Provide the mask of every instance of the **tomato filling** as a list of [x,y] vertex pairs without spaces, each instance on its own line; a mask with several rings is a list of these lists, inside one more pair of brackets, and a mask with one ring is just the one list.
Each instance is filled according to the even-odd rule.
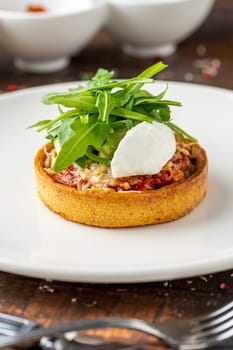
[[194,173],[196,168],[195,163],[195,159],[193,159],[188,151],[184,152],[177,151],[170,161],[165,165],[159,173],[152,175],[142,175],[118,178],[112,178],[110,166],[99,164],[94,162],[90,162],[85,169],[80,168],[77,164],[73,164],[65,170],[60,172],[56,173],[51,170],[46,169],[47,171],[54,181],[82,190],[87,189],[99,189],[119,191],[144,191],[157,189],[176,182],[180,182],[184,180],[193,173]]

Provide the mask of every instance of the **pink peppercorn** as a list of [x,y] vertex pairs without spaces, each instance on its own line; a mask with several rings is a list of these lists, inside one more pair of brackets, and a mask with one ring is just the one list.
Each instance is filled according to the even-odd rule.
[[225,290],[229,288],[228,287],[226,283],[220,283],[219,287],[221,290]]
[[202,74],[204,78],[208,79],[212,79],[216,76],[218,72],[216,68],[210,66],[202,70]]
[[14,84],[9,84],[7,87],[7,91],[12,92],[18,90],[18,85]]

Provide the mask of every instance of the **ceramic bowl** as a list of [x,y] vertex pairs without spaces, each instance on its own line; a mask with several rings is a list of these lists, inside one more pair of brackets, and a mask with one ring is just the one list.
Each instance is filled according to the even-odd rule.
[[[77,53],[84,48],[106,21],[107,9],[105,0],[41,0],[36,2],[33,0],[0,0],[0,47],[14,57],[14,62],[17,67],[25,71],[44,73],[61,70],[67,66],[72,55]],[[37,3],[46,11],[38,12]],[[28,11],[29,4],[34,11]]]
[[115,37],[121,41],[123,50],[128,54],[138,57],[153,57],[156,55],[163,56],[167,56],[175,52],[177,43],[185,39],[193,33],[204,21],[210,12],[215,0],[109,0],[109,14],[108,27]]

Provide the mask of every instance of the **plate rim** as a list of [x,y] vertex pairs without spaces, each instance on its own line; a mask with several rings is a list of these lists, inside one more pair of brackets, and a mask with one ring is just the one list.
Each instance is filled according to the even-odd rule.
[[[19,261],[12,259],[8,259],[0,256],[0,266],[2,271],[35,278],[51,278],[62,281],[71,282],[105,283],[127,283],[150,282],[161,281],[165,279],[177,279],[193,277],[203,273],[205,274],[219,272],[225,269],[231,269],[233,266],[233,256],[226,255],[218,257],[218,260],[214,259],[211,263],[209,259],[203,261],[199,261],[195,263],[192,261],[183,268],[180,273],[177,273],[177,268],[171,268],[169,264],[159,270],[160,272],[155,268],[148,269],[148,267],[142,269],[138,268],[136,272],[129,268],[122,269],[119,273],[119,268],[98,268],[98,273],[91,268],[84,268],[82,267],[80,272],[77,268],[69,267],[69,271],[65,268],[61,276],[60,272],[62,268],[54,268],[54,265],[50,264],[42,264],[40,267],[33,265],[28,268],[26,261]],[[85,84],[86,81],[70,81],[66,82],[51,83],[37,86],[23,88],[13,92],[0,93],[0,102],[8,99],[10,100],[16,96],[25,95],[29,93],[37,93],[42,92],[53,87],[65,87],[80,83]],[[194,83],[177,81],[169,81],[168,83],[172,85],[189,86],[192,88],[218,91],[229,94],[233,97],[233,91],[225,88],[207,85],[203,85]],[[156,82],[163,84],[168,82],[164,80],[156,80]]]

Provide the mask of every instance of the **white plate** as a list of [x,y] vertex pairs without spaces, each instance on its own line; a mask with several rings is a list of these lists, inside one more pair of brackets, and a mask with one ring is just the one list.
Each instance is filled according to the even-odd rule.
[[[44,136],[36,133],[35,130],[26,130],[27,126],[39,120],[53,118],[57,113],[56,107],[43,105],[40,101],[44,93],[64,90],[75,84],[61,84],[29,89],[0,96],[0,140],[1,160],[0,185],[0,270],[23,275],[67,281],[92,282],[133,282],[154,281],[187,277],[233,268],[233,236],[232,232],[233,222],[233,163],[232,159],[233,143],[232,131],[233,127],[232,111],[233,107],[233,93],[227,90],[182,83],[170,83],[167,97],[184,102],[182,108],[173,108],[173,121],[196,136],[207,151],[209,159],[209,184],[207,197],[191,214],[175,222],[153,226],[125,229],[107,229],[95,228],[68,222],[48,210],[39,200],[35,189],[33,171],[33,159],[36,151],[44,142]],[[166,85],[159,81],[154,87],[150,87],[154,92],[159,91]]]

